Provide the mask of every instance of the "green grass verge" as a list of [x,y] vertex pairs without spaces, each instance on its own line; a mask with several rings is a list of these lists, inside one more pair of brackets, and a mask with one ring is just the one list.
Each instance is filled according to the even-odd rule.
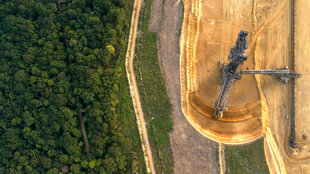
[[119,96],[120,102],[118,106],[119,116],[120,119],[122,123],[122,131],[124,136],[130,139],[132,146],[131,152],[132,154],[132,173],[146,173],[146,168],[141,145],[138,128],[136,122],[136,120],[133,109],[132,100],[130,94],[128,83],[127,79],[125,75],[125,70],[123,71],[124,73],[122,79],[120,83],[120,91]]
[[153,157],[156,173],[173,173],[173,166],[172,153],[170,148],[169,133],[172,129],[171,114],[171,105],[168,98],[164,80],[161,73],[157,53],[157,34],[148,31],[148,25],[150,17],[151,0],[146,0],[140,11],[139,28],[138,27],[139,32],[137,40],[135,55],[134,66],[136,78],[143,110],[147,126],[149,139],[152,150]]
[[[140,137],[138,129],[136,122],[136,118],[134,112],[131,98],[130,93],[129,85],[127,80],[125,66],[125,58],[126,50],[124,50],[117,63],[122,67],[122,75],[119,88],[119,103],[117,109],[117,110],[119,114],[119,118],[122,125],[121,128],[122,134],[126,137],[130,139],[132,146],[130,154],[131,153],[132,154],[131,159],[132,157],[131,164],[131,169],[132,169],[131,173],[140,173],[138,174],[147,173],[142,149],[141,144]],[[126,17],[126,18],[130,23],[131,19],[132,12],[133,6],[133,0],[131,0],[130,9]],[[128,28],[127,39],[129,35],[129,30]]]
[[269,170],[265,159],[264,150],[264,146],[263,139],[260,139],[248,145],[236,146],[225,146],[226,173],[228,174],[269,174]]

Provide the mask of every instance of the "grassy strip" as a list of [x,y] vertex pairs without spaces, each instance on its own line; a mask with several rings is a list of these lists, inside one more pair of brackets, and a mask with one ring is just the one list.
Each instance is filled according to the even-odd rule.
[[226,171],[227,174],[243,174],[247,173],[256,174],[268,174],[269,170],[265,159],[264,150],[264,146],[263,139],[260,139],[250,144],[241,146],[226,146],[225,149]]
[[122,123],[122,131],[124,136],[130,139],[132,146],[131,153],[133,154],[132,157],[132,173],[146,173],[146,168],[144,160],[143,153],[139,136],[138,128],[136,122],[136,120],[133,109],[132,102],[129,90],[127,79],[125,75],[125,70],[123,70],[124,74],[121,81],[120,86],[120,91],[119,96],[120,102],[118,106],[119,116]]
[[[119,114],[119,117],[122,124],[121,129],[124,136],[130,139],[132,145],[131,152],[132,156],[131,169],[132,169],[131,173],[147,173],[142,149],[141,144],[140,137],[133,108],[132,101],[130,94],[129,86],[126,75],[125,64],[125,58],[126,50],[124,50],[117,63],[122,67],[122,74],[119,89],[119,102],[117,110]],[[130,6],[126,18],[129,22],[130,24],[132,12],[134,0],[131,0]],[[128,28],[127,39],[129,36],[129,30]]]
[[150,17],[151,0],[144,0],[145,4],[141,9],[139,23],[139,35],[138,35],[136,48],[134,66],[139,92],[143,110],[147,126],[150,144],[151,146],[156,173],[173,173],[173,167],[172,153],[170,149],[169,137],[169,133],[172,129],[171,114],[171,105],[168,98],[164,80],[161,73],[157,54],[157,34],[148,31],[148,25]]

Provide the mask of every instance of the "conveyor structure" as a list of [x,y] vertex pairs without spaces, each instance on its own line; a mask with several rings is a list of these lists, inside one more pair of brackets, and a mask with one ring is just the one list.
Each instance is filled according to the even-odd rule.
[[235,79],[240,80],[242,79],[241,75],[246,74],[259,74],[276,76],[280,82],[287,83],[291,79],[299,78],[301,75],[287,69],[289,68],[286,66],[282,68],[275,70],[272,68],[268,70],[244,70],[238,71],[238,66],[248,59],[244,54],[249,44],[246,38],[248,34],[246,31],[240,31],[240,32],[235,46],[232,46],[231,51],[228,57],[230,61],[227,65],[224,61],[220,61],[220,70],[219,83],[222,87],[217,99],[217,100],[213,105],[215,109],[213,114],[216,119],[223,117],[223,113],[226,108],[227,101],[233,83]]

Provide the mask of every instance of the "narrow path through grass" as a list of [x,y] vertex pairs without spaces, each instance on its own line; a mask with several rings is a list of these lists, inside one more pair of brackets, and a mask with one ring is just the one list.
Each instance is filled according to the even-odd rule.
[[[123,126],[122,125],[122,130],[123,134],[131,140],[132,146],[131,152],[132,156],[132,162],[131,166],[132,170],[132,173],[146,173],[146,169],[145,162],[143,157],[143,153],[139,136],[139,132],[137,127],[136,120],[134,113],[130,94],[125,70],[125,65],[121,67],[123,67],[123,73],[121,78],[120,87],[119,100],[120,102],[117,109],[119,113],[119,116]],[[124,58],[123,61],[124,63]]]
[[[122,51],[121,57],[117,63],[122,67],[122,74],[119,86],[119,103],[117,109],[122,126],[121,132],[122,131],[124,136],[130,139],[132,145],[131,152],[131,173],[147,173],[141,145],[141,141],[140,141],[138,128],[136,123],[136,119],[134,113],[134,111],[130,94],[129,87],[126,75],[125,64],[125,57],[126,51]],[[126,15],[126,20],[131,21],[132,12],[133,8],[134,0],[131,0],[130,7],[127,7],[130,9]],[[127,37],[127,39],[129,34],[129,30],[128,29]]]
[[161,73],[159,65],[157,49],[157,34],[148,31],[148,25],[150,17],[151,0],[145,0],[144,6],[141,8],[139,24],[139,34],[137,41],[134,64],[136,77],[138,85],[140,97],[145,118],[147,125],[148,133],[154,161],[155,165],[155,169],[157,173],[173,173],[173,166],[172,153],[170,148],[169,133],[172,129],[171,114],[171,105],[168,98],[164,80]]

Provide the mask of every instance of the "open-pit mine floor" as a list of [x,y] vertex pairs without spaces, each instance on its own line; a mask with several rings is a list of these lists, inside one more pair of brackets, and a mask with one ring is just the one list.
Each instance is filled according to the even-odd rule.
[[[308,72],[310,68],[310,40],[310,22],[309,18],[310,0],[272,0],[184,0],[184,15],[181,39],[180,69],[182,109],[187,119],[195,129],[208,138],[221,143],[230,144],[245,144],[264,136],[266,157],[271,173],[310,173],[309,161],[310,157],[310,117],[308,117],[310,100],[309,86],[310,76]],[[285,84],[278,82],[275,77],[259,75],[243,75],[242,80],[234,82],[227,104],[228,111],[224,111],[224,116],[216,121],[213,116],[214,107],[212,105],[216,100],[221,88],[218,84],[219,74],[219,61],[228,61],[228,55],[238,36],[240,30],[249,31],[248,39],[250,44],[246,54],[248,60],[241,66],[239,70],[252,69],[275,69],[287,66],[291,69],[301,74],[301,78],[295,80],[295,88],[292,88],[292,83]],[[296,142],[296,148],[290,148],[289,139],[291,133],[291,118],[293,103],[295,110]],[[292,104],[292,97],[296,99]]]

